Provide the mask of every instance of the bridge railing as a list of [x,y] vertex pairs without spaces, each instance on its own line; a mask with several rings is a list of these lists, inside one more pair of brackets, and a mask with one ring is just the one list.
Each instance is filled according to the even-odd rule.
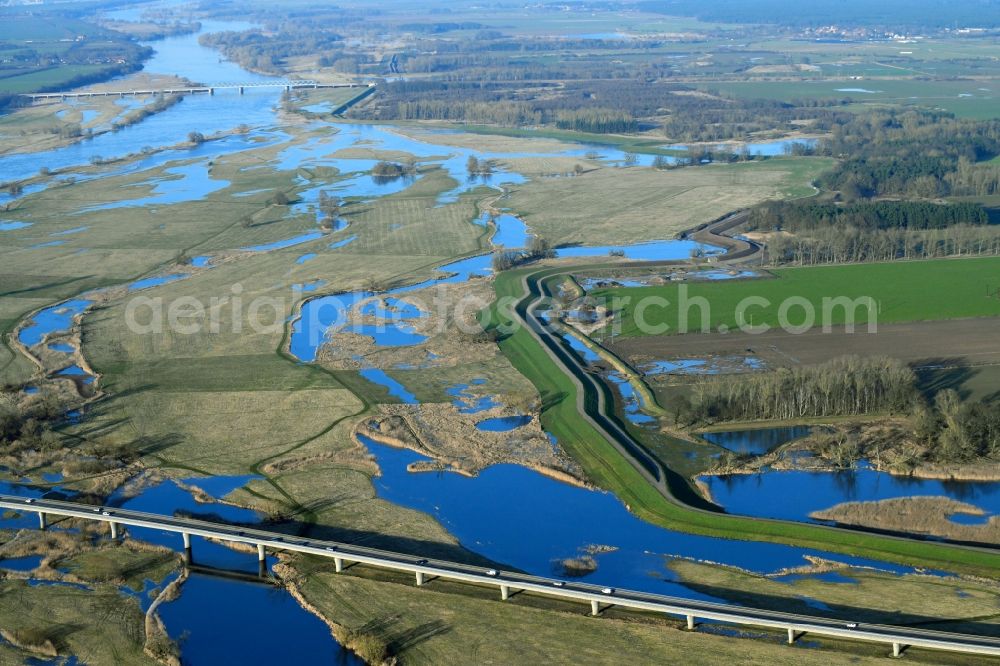
[[112,538],[118,538],[122,525],[173,532],[182,535],[186,554],[190,555],[191,535],[256,546],[263,567],[266,549],[297,552],[333,559],[336,572],[343,572],[346,564],[357,563],[414,574],[418,587],[438,578],[499,588],[501,599],[506,601],[514,590],[590,603],[592,614],[599,615],[603,607],[618,606],[639,611],[668,614],[685,618],[688,629],[694,629],[697,618],[739,625],[749,625],[786,631],[790,644],[805,633],[891,645],[893,655],[898,656],[909,646],[961,653],[1000,656],[1000,639],[920,629],[871,624],[859,625],[832,618],[816,617],[626,590],[618,590],[580,582],[568,582],[515,572],[489,570],[461,563],[416,558],[411,555],[380,550],[345,543],[303,538],[258,529],[171,516],[164,516],[116,508],[90,506],[60,501],[0,495],[0,509],[38,513],[40,525],[44,530],[49,515],[109,523]]

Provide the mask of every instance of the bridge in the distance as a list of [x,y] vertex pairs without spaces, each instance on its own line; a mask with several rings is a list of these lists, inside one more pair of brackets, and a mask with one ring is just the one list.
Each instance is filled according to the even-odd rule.
[[142,96],[177,94],[207,94],[212,95],[221,90],[236,90],[242,95],[248,89],[276,88],[288,91],[295,89],[371,88],[375,87],[375,83],[321,83],[310,80],[275,80],[273,81],[247,82],[230,82],[208,85],[185,85],[163,88],[151,88],[120,90],[51,92],[39,93],[25,93],[20,96],[29,99],[33,102],[56,99],[61,100],[79,98]]

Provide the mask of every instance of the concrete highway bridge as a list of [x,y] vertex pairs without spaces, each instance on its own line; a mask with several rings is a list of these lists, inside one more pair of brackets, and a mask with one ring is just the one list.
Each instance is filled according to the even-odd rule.
[[94,506],[47,499],[0,495],[0,508],[20,513],[37,513],[42,530],[48,526],[52,517],[99,521],[108,524],[112,540],[124,537],[123,527],[135,527],[176,533],[181,537],[186,558],[190,562],[193,536],[256,547],[260,563],[264,562],[268,551],[298,552],[332,559],[337,573],[353,563],[414,574],[416,585],[421,586],[437,578],[497,588],[503,601],[509,599],[515,591],[589,603],[593,616],[612,606],[685,618],[688,629],[694,629],[698,620],[716,621],[734,625],[761,627],[786,632],[790,644],[806,634],[882,644],[891,647],[893,656],[899,656],[909,647],[957,653],[1000,656],[1000,639],[907,627],[856,623],[849,618],[837,619],[771,611],[600,586],[576,581],[566,581],[445,561],[424,559],[411,555],[374,549],[345,543],[304,538],[262,530],[179,517],[158,515],[118,508]]
[[96,91],[78,91],[35,93],[26,93],[19,96],[29,99],[33,102],[57,99],[62,100],[79,98],[145,96],[167,94],[206,94],[213,95],[220,90],[236,90],[242,95],[247,89],[276,88],[287,90],[301,89],[366,88],[374,88],[376,83],[348,83],[324,84],[309,80],[277,80],[273,81],[242,83],[224,83],[209,85],[192,85],[167,88]]

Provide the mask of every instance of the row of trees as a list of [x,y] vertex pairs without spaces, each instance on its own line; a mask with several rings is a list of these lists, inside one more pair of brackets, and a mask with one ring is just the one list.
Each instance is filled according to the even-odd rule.
[[[496,124],[506,126],[539,125],[543,120],[543,114],[527,103],[508,101],[486,102],[464,101],[458,99],[446,101],[419,98],[405,101],[399,101],[393,106],[385,104],[382,95],[376,97],[376,104],[373,108],[375,116],[381,119],[406,120],[447,120],[483,124]],[[362,113],[370,115],[367,105]]]
[[547,240],[539,236],[532,236],[527,247],[523,249],[515,249],[503,250],[495,252],[492,259],[493,271],[498,272],[511,269],[517,266],[536,260],[555,257],[555,251]]
[[117,131],[139,123],[151,116],[166,110],[182,101],[183,96],[178,94],[164,95],[158,94],[149,102],[138,108],[131,111],[120,120],[112,122],[112,130]]
[[628,133],[635,132],[638,128],[638,121],[625,111],[605,108],[591,108],[587,109],[560,111],[556,114],[556,126],[561,129],[571,130],[594,133]]
[[769,236],[767,243],[769,257],[773,263],[782,264],[811,265],[815,264],[933,258],[953,256],[1000,256],[1000,226],[958,225],[943,229],[915,230],[895,228],[883,231],[838,226],[816,229],[794,235],[776,234]]
[[718,378],[698,384],[694,388],[687,415],[689,422],[777,420],[832,416],[857,415],[885,412],[909,412],[918,396],[915,374],[905,363],[888,357],[865,358],[850,356],[836,359],[820,365],[778,369],[774,372]]
[[768,202],[751,210],[746,229],[763,231],[780,230],[795,232],[835,227],[860,229],[865,231],[895,229],[940,229],[958,225],[983,225],[989,222],[988,214],[980,205],[968,202],[948,204],[907,201],[865,201],[842,205],[830,202],[796,201]]

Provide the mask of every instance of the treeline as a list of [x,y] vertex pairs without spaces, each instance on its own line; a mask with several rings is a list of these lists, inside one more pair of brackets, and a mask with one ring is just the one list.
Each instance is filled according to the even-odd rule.
[[440,34],[454,31],[465,30],[479,30],[487,27],[480,23],[474,22],[439,22],[435,23],[407,23],[398,25],[398,29],[405,32],[410,32],[426,34]]
[[[795,100],[787,102],[763,99],[741,99],[719,94],[686,94],[681,91],[676,93],[666,106],[668,114],[662,121],[663,132],[670,140],[689,142],[718,142],[733,139],[744,139],[752,133],[767,131],[794,131],[801,128],[803,122],[809,122],[810,132],[826,132],[838,124],[849,121],[851,114],[839,108],[846,101],[830,100],[818,103],[814,100]],[[799,152],[808,152],[803,144],[795,144]]]
[[555,251],[547,240],[538,236],[531,236],[527,248],[501,250],[494,253],[492,260],[492,267],[495,272],[509,270],[523,264],[540,259],[555,257]]
[[940,229],[957,225],[983,225],[989,222],[988,215],[981,205],[967,202],[947,204],[909,201],[863,201],[842,205],[831,202],[793,201],[769,202],[751,210],[747,224],[748,230],[781,230],[793,232],[838,227],[869,231],[893,229]]
[[219,49],[226,57],[251,70],[277,74],[281,72],[286,58],[319,54],[328,54],[332,51],[343,51],[343,36],[329,29],[303,29],[290,25],[288,29],[280,29],[276,32],[267,34],[259,30],[254,30],[243,32],[225,32],[205,34],[199,37],[199,43],[207,47]]
[[121,119],[113,122],[111,126],[113,131],[118,131],[125,128],[139,123],[151,116],[166,110],[182,101],[183,96],[178,94],[165,95],[157,94],[152,101],[139,108],[133,110],[128,113]]
[[955,256],[971,256],[1000,255],[1000,225],[960,225],[940,229],[908,229],[894,228],[883,231],[858,229],[854,227],[837,227],[819,228],[793,235],[778,233],[767,236],[767,249],[770,262],[777,264],[811,265],[815,264],[937,258]]
[[624,112],[612,109],[600,108],[581,110],[561,111],[556,114],[556,125],[559,129],[563,129],[594,133],[626,133],[635,132],[638,128],[638,123],[635,118]]
[[152,50],[145,52],[134,61],[103,66],[99,69],[87,73],[83,73],[61,80],[57,83],[37,87],[31,92],[57,92],[101,82],[118,77],[133,73],[142,69],[142,59],[152,54]]
[[102,21],[102,27],[129,35],[144,41],[152,41],[164,39],[168,37],[196,33],[201,30],[202,25],[199,21],[186,22],[176,21],[166,22],[144,23],[137,24],[127,21]]
[[363,107],[359,116],[390,120],[446,120],[479,124],[496,124],[506,126],[517,126],[542,124],[543,114],[526,103],[501,101],[495,102],[474,102],[462,101],[450,102],[416,99],[412,101],[398,101],[394,107],[387,106],[379,95],[374,98],[379,101],[372,110],[369,106]]
[[1000,167],[982,163],[1000,155],[1000,120],[973,120],[957,119],[947,114],[924,111],[875,111],[848,118],[837,118],[830,127],[830,136],[819,142],[815,153],[842,159],[836,167],[818,181],[823,187],[840,192],[845,199],[894,196],[925,198],[964,195],[972,197],[1000,193]]
[[968,202],[946,204],[915,201],[884,201],[860,201],[842,205],[830,202],[795,201],[766,203],[751,210],[746,227],[749,231],[768,232],[767,249],[770,260],[777,264],[813,265],[817,264],[963,256],[1000,255],[1000,226],[991,225],[987,211],[980,205]]
[[941,462],[965,462],[983,458],[1000,459],[1000,402],[963,402],[958,394],[951,388],[936,393],[933,404],[920,406],[915,415],[915,425],[917,438],[927,446],[929,457],[933,460]]
[[[36,86],[29,92],[49,92],[90,84],[133,72],[141,68],[142,61],[152,55],[152,49],[142,45],[122,34],[72,17],[80,11],[64,4],[58,8],[5,9],[6,34],[13,36],[9,41],[0,41],[0,48],[5,54],[0,61],[0,79],[49,71],[56,76],[38,77],[53,83]],[[87,72],[67,77],[70,66],[86,66]],[[14,39],[21,31],[39,35],[33,40]],[[78,39],[58,38],[63,35],[72,35]],[[84,67],[73,67],[74,71]]]
[[687,414],[678,414],[679,418],[687,417],[688,422],[782,420],[812,417],[842,416],[889,412],[909,412],[917,399],[916,376],[907,365],[895,359],[884,357],[865,358],[850,356],[836,359],[820,365],[778,369],[774,372],[718,378],[695,385],[690,403],[678,408],[687,410]]
[[358,117],[387,120],[435,120],[506,125],[551,124],[566,129],[599,133],[630,132],[659,125],[671,140],[679,142],[706,142],[741,139],[754,132],[798,129],[802,121],[809,121],[818,133],[844,120],[841,116],[847,114],[835,107],[803,106],[768,100],[745,100],[705,94],[683,85],[658,81],[612,79],[608,80],[566,81],[559,86],[550,81],[516,82],[481,80],[450,80],[447,76],[428,80],[402,80],[384,83],[370,103],[351,112]]

